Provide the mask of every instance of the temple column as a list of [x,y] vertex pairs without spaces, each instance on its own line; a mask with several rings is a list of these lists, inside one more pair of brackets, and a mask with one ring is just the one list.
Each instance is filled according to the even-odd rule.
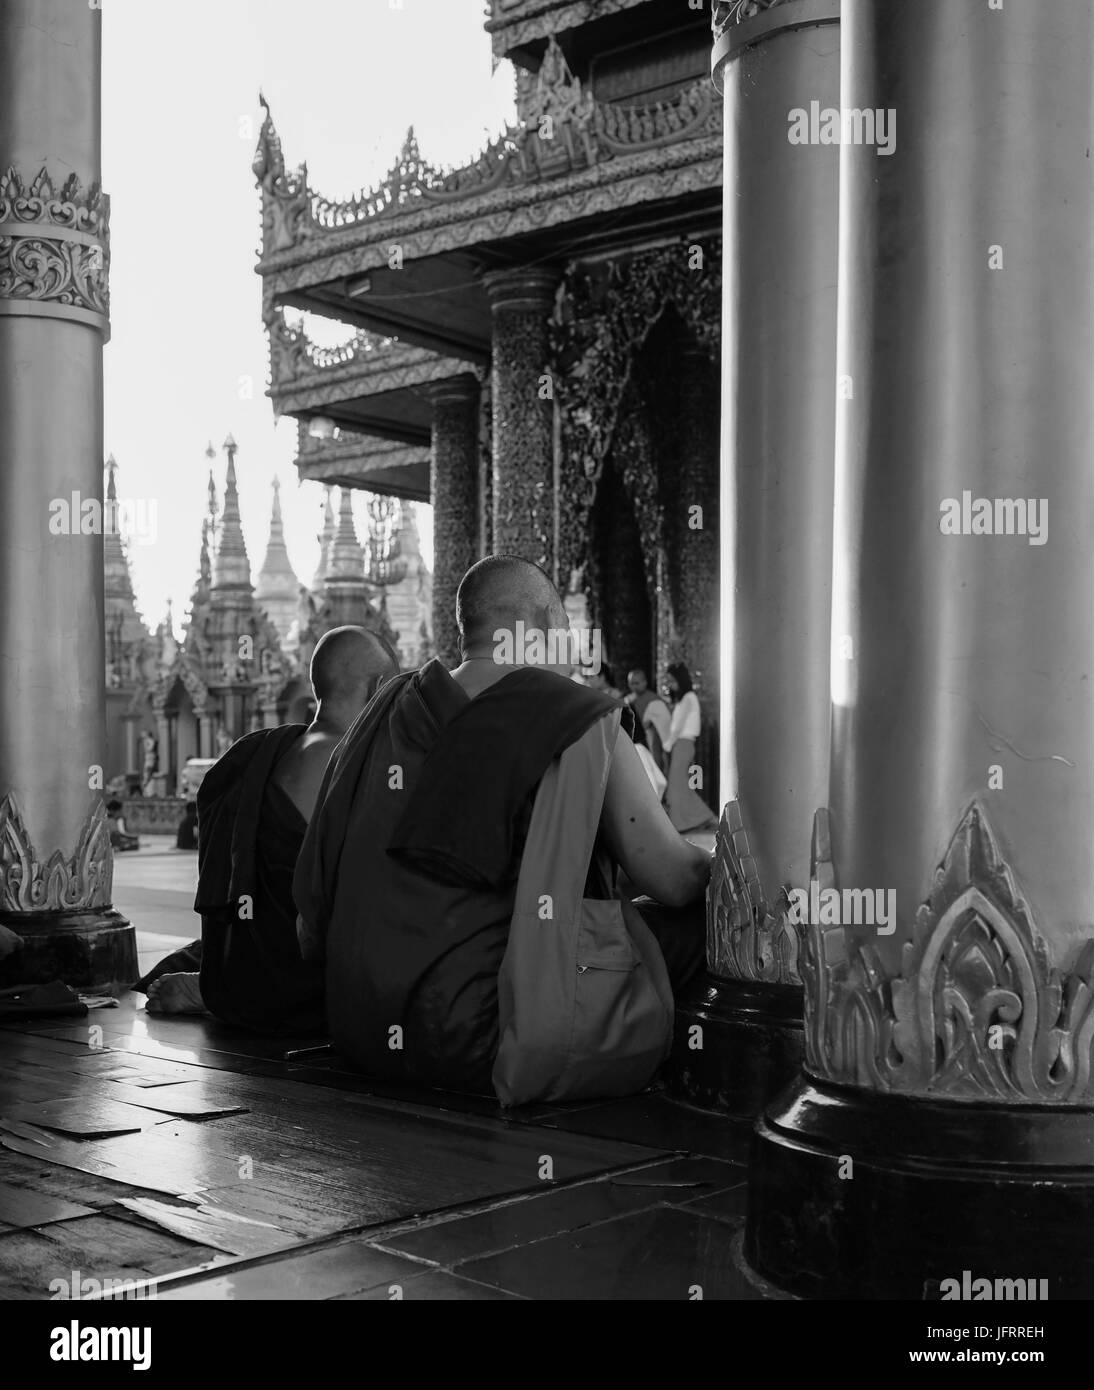
[[516,554],[534,562],[553,574],[555,542],[555,471],[553,383],[549,374],[548,322],[560,276],[552,268],[522,267],[488,273],[483,278],[492,309],[493,546],[495,552]]
[[[715,5],[713,71],[724,100],[725,159],[720,550],[720,795],[725,797],[707,906],[708,978],[678,1013],[669,1085],[690,1102],[750,1115],[796,1073],[802,1055],[800,933],[790,918],[787,888],[808,888],[813,815],[827,801],[829,716],[828,686],[832,491],[836,372],[836,288],[839,166],[837,146],[791,143],[791,113],[812,103],[839,108],[839,0],[789,0],[740,23],[738,5]],[[697,568],[710,563],[696,550]]]
[[[111,907],[112,857],[101,792],[105,749],[102,348],[109,331],[107,299],[108,200],[99,192],[101,13],[71,0],[7,0],[0,8],[0,555],[4,567],[0,604],[0,921],[23,937],[24,945],[0,969],[0,984],[61,978],[74,985],[99,988],[125,986],[137,977],[134,928]],[[82,523],[98,509],[96,534],[82,534]]]
[[217,756],[215,749],[215,721],[213,716],[203,712],[199,717],[199,756],[204,759],[213,758]]
[[432,409],[431,442],[431,491],[434,531],[434,563],[432,587],[432,616],[434,653],[452,667],[460,663],[456,617],[456,591],[465,572],[478,559],[480,414],[479,383],[468,373],[434,385],[429,392]]
[[839,370],[832,634],[832,761],[830,816],[819,814],[806,953],[806,1075],[768,1110],[755,1147],[747,1241],[750,1262],[782,1287],[831,1298],[934,1298],[946,1279],[991,1298],[995,1280],[1045,1280],[1043,1299],[1094,1297],[1094,1057],[1094,626],[1091,622],[1094,401],[1088,378],[1094,351],[1094,193],[1090,157],[1094,80],[1094,6],[1010,0],[998,8],[973,0],[844,0],[842,106],[869,117],[841,150]]

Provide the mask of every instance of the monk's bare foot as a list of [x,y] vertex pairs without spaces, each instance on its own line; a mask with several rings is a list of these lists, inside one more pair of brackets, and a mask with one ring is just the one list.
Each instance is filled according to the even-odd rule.
[[18,934],[4,926],[0,926],[0,960],[23,948],[23,940]]
[[206,1012],[199,988],[199,975],[195,973],[174,973],[161,976],[148,987],[147,1012],[159,1014],[198,1014]]

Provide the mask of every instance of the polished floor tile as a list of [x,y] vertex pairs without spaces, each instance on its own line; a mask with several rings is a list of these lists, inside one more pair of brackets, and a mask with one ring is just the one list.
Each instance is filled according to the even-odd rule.
[[681,1203],[702,1193],[710,1194],[741,1178],[739,1167],[711,1159],[684,1159],[532,1196],[488,1210],[396,1233],[377,1242],[386,1247],[443,1266],[451,1266],[475,1257],[512,1248],[663,1203]]
[[460,1274],[528,1298],[542,1300],[757,1300],[762,1297],[737,1268],[733,1229],[724,1222],[701,1217],[685,1208],[659,1207],[595,1225],[461,1265]]
[[516,1295],[442,1271],[431,1271],[384,1286],[353,1294],[342,1296],[348,1301],[411,1301],[519,1301]]
[[158,1298],[170,1300],[323,1300],[384,1286],[385,1293],[394,1282],[403,1284],[424,1271],[420,1265],[375,1249],[362,1242],[348,1242],[258,1265],[218,1272],[214,1275],[178,1286],[161,1288]]
[[587,1135],[610,1135],[614,1138],[663,1150],[692,1152],[739,1162],[747,1161],[752,1135],[752,1123],[680,1105],[659,1092],[616,1101],[563,1116],[551,1115],[542,1121],[544,1125]]

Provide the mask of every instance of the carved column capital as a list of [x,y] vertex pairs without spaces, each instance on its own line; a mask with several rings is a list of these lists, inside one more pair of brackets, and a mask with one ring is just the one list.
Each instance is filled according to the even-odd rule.
[[473,373],[464,373],[431,383],[421,389],[433,407],[449,404],[464,404],[477,403],[481,387],[479,379]]
[[489,272],[481,277],[493,311],[503,309],[540,310],[545,313],[552,307],[562,273],[549,266],[525,266]]
[[28,185],[19,172],[11,166],[0,177],[0,315],[58,318],[87,324],[109,339],[109,199],[96,183],[85,189],[75,173],[57,187],[43,167]]

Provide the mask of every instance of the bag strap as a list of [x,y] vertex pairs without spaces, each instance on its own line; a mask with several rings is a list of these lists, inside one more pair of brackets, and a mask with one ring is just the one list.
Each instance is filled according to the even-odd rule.
[[621,711],[613,710],[598,719],[549,766],[537,791],[519,873],[513,912],[537,915],[543,895],[551,894],[553,918],[558,921],[573,920],[580,912],[599,825],[614,746],[620,728]]

